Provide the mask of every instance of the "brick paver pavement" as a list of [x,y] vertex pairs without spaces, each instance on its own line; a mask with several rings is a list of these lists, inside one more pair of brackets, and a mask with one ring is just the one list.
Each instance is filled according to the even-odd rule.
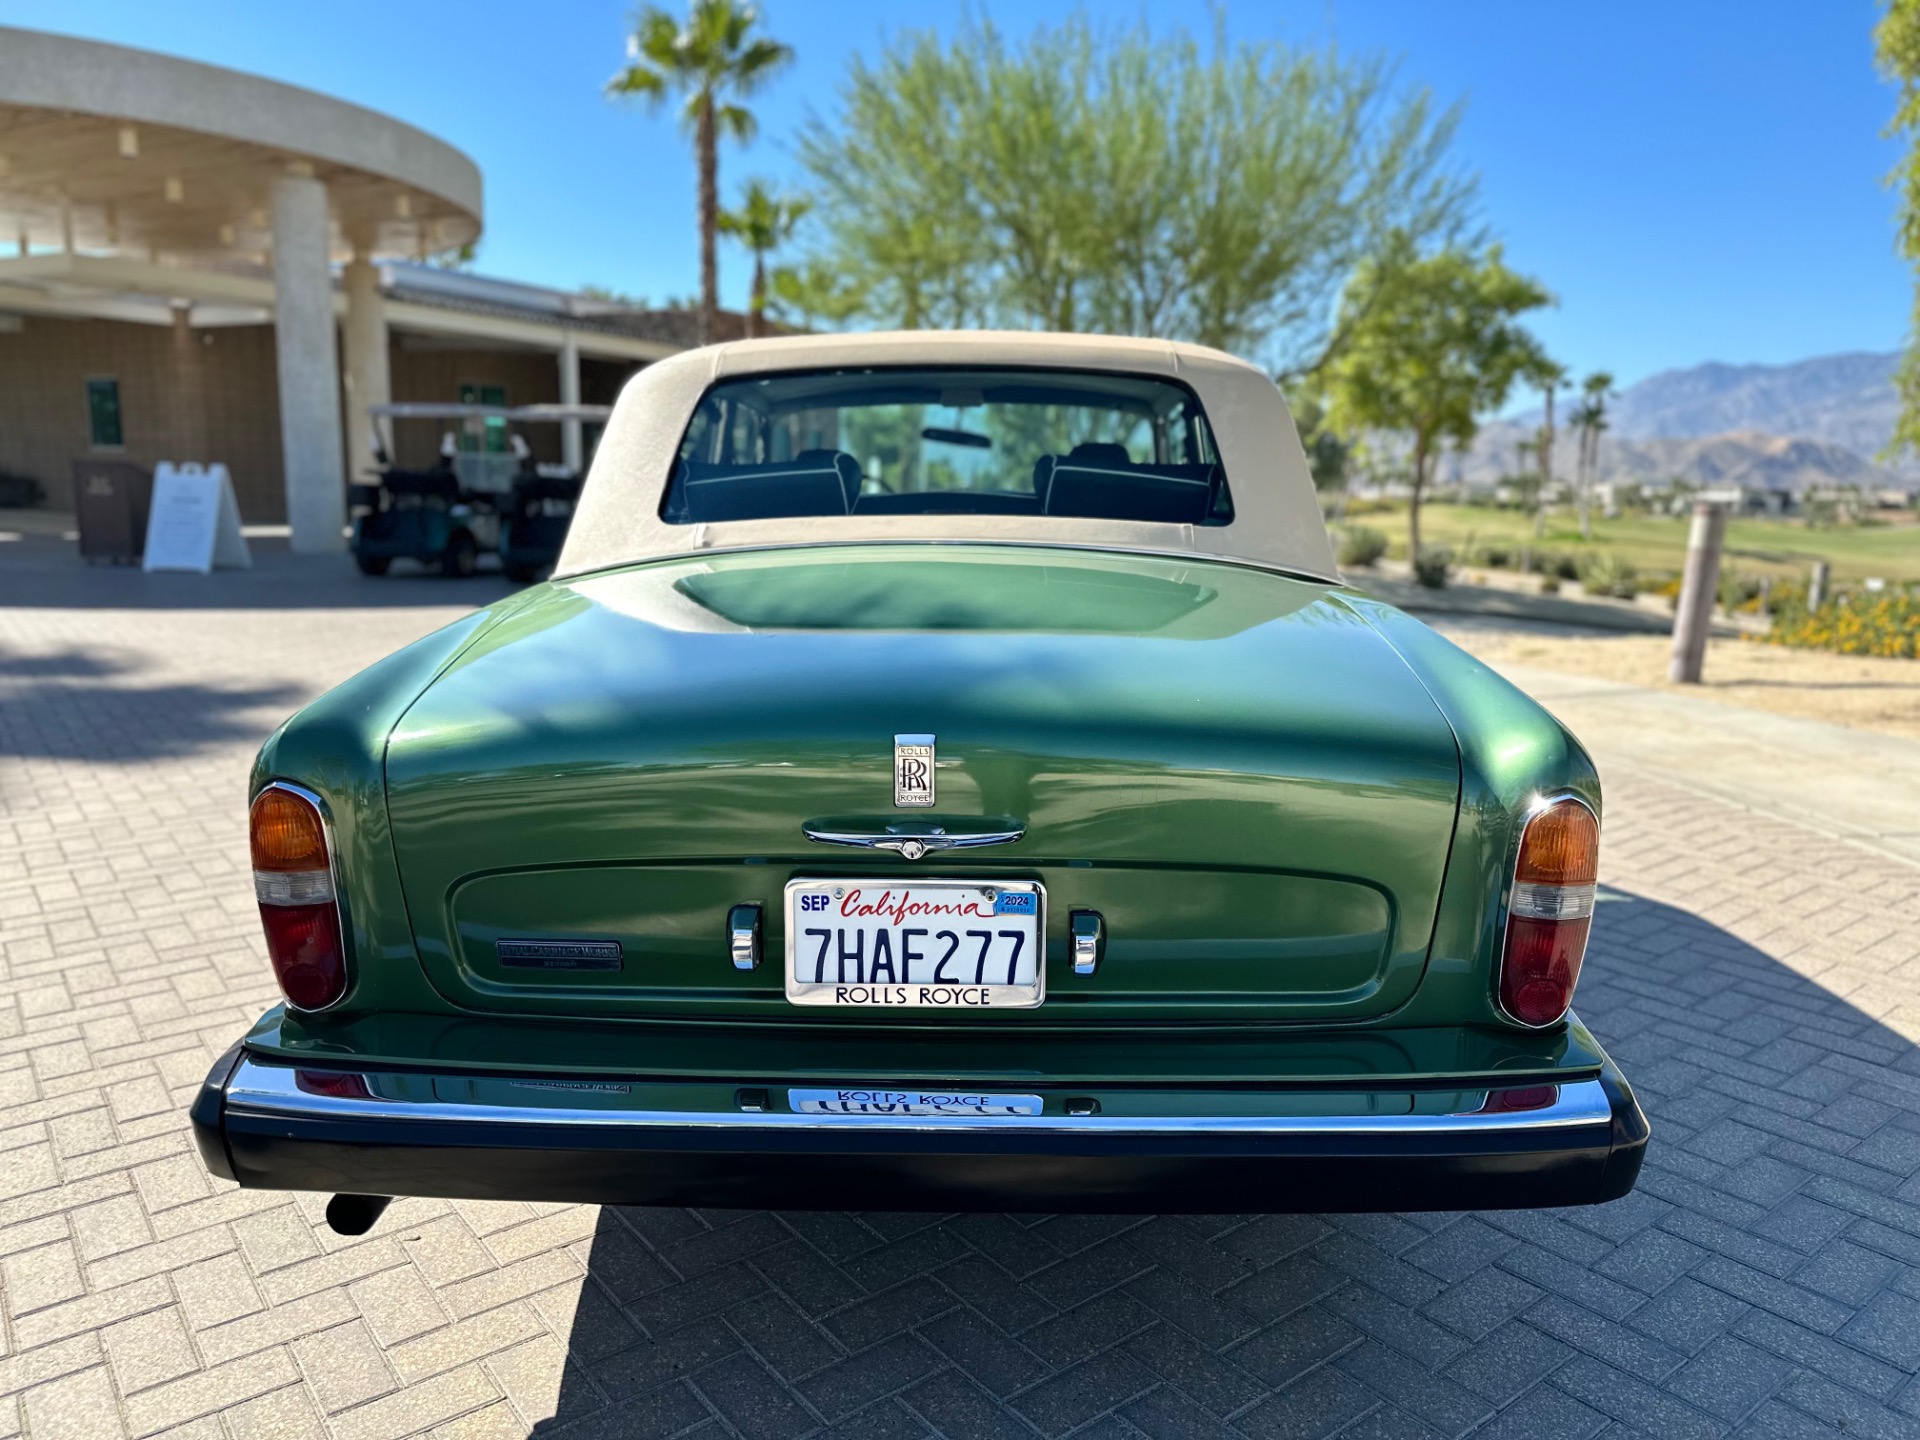
[[[1406,1216],[1157,1218],[756,1214],[399,1201],[369,1238],[343,1241],[321,1224],[322,1198],[244,1192],[206,1179],[185,1135],[183,1110],[212,1057],[273,998],[247,882],[241,819],[246,761],[268,727],[298,700],[453,613],[432,607],[298,608],[272,610],[4,608],[0,627],[0,1436],[384,1437],[897,1435],[1586,1436],[1800,1435],[1920,1436],[1920,1002],[1920,870],[1639,778],[1611,785],[1601,909],[1579,1008],[1628,1069],[1655,1121],[1654,1144],[1637,1194],[1600,1210]],[[354,605],[375,592],[343,580],[328,590]]]

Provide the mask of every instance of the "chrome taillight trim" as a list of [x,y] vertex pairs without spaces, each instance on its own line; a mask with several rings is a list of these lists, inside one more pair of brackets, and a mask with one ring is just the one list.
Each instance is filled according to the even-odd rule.
[[[334,912],[341,951],[341,962],[346,981],[338,997],[324,1006],[310,1008],[299,1006],[282,992],[283,1001],[290,1010],[300,1014],[320,1014],[337,1008],[353,989],[353,976],[348,961],[348,931],[340,897],[339,859],[332,816],[326,801],[316,792],[295,782],[275,778],[261,786],[249,800],[249,816],[253,805],[268,789],[285,791],[310,804],[320,816],[328,864],[325,871],[281,872],[288,875],[304,876],[325,875]],[[255,871],[256,903],[265,904],[326,903],[318,898],[308,902],[296,901],[273,902],[260,897],[261,875],[274,873]]]
[[[1492,969],[1492,1002],[1497,1013],[1505,1020],[1524,1029],[1540,1031],[1562,1024],[1572,1010],[1572,993],[1563,1012],[1552,1019],[1534,1024],[1514,1016],[1504,1005],[1501,991],[1510,938],[1511,919],[1544,919],[1563,923],[1592,916],[1594,886],[1552,886],[1520,881],[1518,873],[1528,827],[1544,812],[1568,800],[1581,805],[1593,817],[1597,834],[1601,820],[1593,804],[1576,791],[1564,790],[1534,796],[1515,829],[1508,869],[1508,883],[1500,917],[1495,963]],[[1549,903],[1541,892],[1586,891],[1586,910],[1581,914],[1538,915],[1520,907],[1524,903]]]

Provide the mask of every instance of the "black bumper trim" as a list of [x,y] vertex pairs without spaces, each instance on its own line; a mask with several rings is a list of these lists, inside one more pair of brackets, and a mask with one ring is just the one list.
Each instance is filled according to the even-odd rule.
[[1443,1210],[1581,1205],[1613,1200],[1633,1189],[1647,1140],[1648,1124],[1623,1077],[1610,1063],[1601,1073],[1608,1114],[1557,1126],[1323,1131],[1021,1129],[785,1128],[747,1123],[622,1124],[355,1115],[351,1105],[317,1105],[313,1113],[273,1112],[226,1099],[239,1060],[231,1051],[216,1064],[191,1112],[197,1141],[211,1169],[247,1187],[448,1198],[779,1209],[1014,1210],[1196,1213]]
[[226,1145],[222,1121],[225,1107],[225,1090],[244,1053],[243,1043],[236,1042],[216,1060],[188,1112],[195,1144],[209,1173],[221,1179],[235,1181],[237,1177]]

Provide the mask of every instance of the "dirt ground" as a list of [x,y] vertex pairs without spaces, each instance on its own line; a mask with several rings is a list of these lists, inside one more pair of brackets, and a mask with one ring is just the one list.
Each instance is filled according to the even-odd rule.
[[1671,686],[1666,677],[1672,641],[1661,635],[1584,636],[1446,626],[1448,637],[1488,662],[1526,665],[1663,689],[1686,689],[1705,698],[1920,740],[1920,661],[1845,656],[1729,638],[1712,640],[1704,666],[1704,682],[1699,688]]

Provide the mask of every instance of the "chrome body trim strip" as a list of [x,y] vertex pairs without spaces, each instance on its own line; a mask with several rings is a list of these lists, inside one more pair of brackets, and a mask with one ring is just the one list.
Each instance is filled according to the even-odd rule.
[[843,831],[823,828],[812,823],[806,823],[801,826],[806,838],[817,843],[893,851],[910,860],[917,860],[927,854],[945,850],[968,849],[1016,842],[1024,837],[1025,826],[1000,831],[949,834],[941,827],[904,824],[879,831]]
[[588,1109],[556,1105],[515,1106],[441,1099],[414,1101],[375,1096],[363,1098],[312,1093],[298,1088],[295,1067],[263,1064],[243,1056],[224,1089],[228,1114],[315,1120],[376,1120],[499,1125],[577,1126],[583,1129],[695,1129],[715,1132],[860,1131],[1063,1135],[1363,1135],[1504,1134],[1610,1126],[1613,1110],[1598,1078],[1558,1084],[1553,1102],[1534,1110],[1380,1115],[1154,1115],[926,1116],[803,1114],[773,1111],[720,1111]]
[[[1192,549],[1108,542],[1102,543],[1056,539],[1039,540],[1014,537],[852,537],[824,540],[753,541],[714,546],[703,543],[704,526],[695,526],[688,548],[647,558],[675,560],[701,560],[714,555],[763,553],[773,551],[892,546],[983,547],[1074,551],[1095,554],[1116,554],[1182,562],[1226,565],[1339,589],[1352,588],[1336,566],[1332,573],[1317,572],[1255,557],[1195,553]],[[556,583],[567,585],[627,568],[632,562],[624,560],[554,576]]]

